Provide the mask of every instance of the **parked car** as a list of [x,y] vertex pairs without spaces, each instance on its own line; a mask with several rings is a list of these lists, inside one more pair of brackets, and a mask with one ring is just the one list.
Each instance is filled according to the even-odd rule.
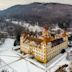
[[68,52],[67,53],[67,60],[72,61],[72,50]]
[[69,41],[68,43],[68,47],[72,47],[72,41]]

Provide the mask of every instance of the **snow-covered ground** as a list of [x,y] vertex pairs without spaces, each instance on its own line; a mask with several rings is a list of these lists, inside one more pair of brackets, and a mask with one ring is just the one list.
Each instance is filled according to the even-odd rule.
[[3,68],[8,65],[9,66],[15,70],[17,72],[36,72],[40,71],[41,72],[45,72],[43,70],[31,64],[27,61],[23,59],[19,58],[21,57],[17,55],[16,52],[9,50],[7,51],[5,51],[0,53],[0,58],[7,64],[2,65],[1,69],[2,68]]
[[14,39],[7,38],[6,40],[5,38],[5,41],[3,45],[0,45],[0,50],[11,49],[12,48],[14,43]]
[[[62,55],[63,54],[61,54],[56,57],[50,62],[49,62],[47,66],[49,67],[45,68],[44,69],[45,65],[39,64],[39,62],[33,61],[35,62],[29,61],[31,60],[26,58],[22,58],[22,56],[21,56],[16,52],[11,49],[13,49],[13,45],[14,41],[13,39],[9,39],[9,38],[5,40],[4,44],[0,46],[0,59],[4,62],[6,63],[2,63],[4,64],[0,67],[0,70],[6,67],[8,68],[6,69],[10,68],[10,69],[15,71],[16,72],[46,72],[45,70],[47,70],[47,72],[51,72],[55,72],[55,70],[58,70],[56,69],[65,64],[66,64],[70,63],[66,60],[66,53]],[[2,48],[2,52],[1,50]]]
[[[37,31],[38,32],[42,31],[43,28],[39,26],[38,27],[38,23],[35,24],[35,26],[31,25],[32,24],[27,23],[24,21],[16,21],[12,20],[14,21],[10,21],[14,24],[22,26],[25,28],[29,29],[29,31],[33,31],[33,32]],[[11,19],[6,19],[7,22],[9,22],[10,20]]]
[[0,59],[6,63],[3,63],[1,67],[0,68],[0,72],[3,68],[7,67],[5,68],[9,68],[6,66],[9,66],[17,72],[36,72],[41,71],[39,72],[44,72],[44,71],[31,64],[27,61],[23,59],[21,59],[21,57],[16,53],[18,52],[12,51],[12,49],[14,46],[13,47],[14,40],[13,39],[9,39],[9,38],[5,40],[4,44],[0,46]]

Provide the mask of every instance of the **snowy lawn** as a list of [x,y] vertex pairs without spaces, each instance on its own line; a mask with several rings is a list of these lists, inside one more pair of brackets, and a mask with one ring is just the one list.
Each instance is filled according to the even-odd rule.
[[0,51],[4,50],[11,49],[15,46],[13,46],[14,42],[14,39],[7,38],[7,40],[6,38],[4,44],[0,45]]
[[10,66],[16,70],[18,71],[16,72],[44,72],[42,69],[38,68],[35,66],[31,64],[27,61],[23,59],[21,60],[10,65]]
[[8,51],[4,51],[0,53],[0,58],[8,64],[14,62],[19,59],[21,58],[14,52],[9,50]]

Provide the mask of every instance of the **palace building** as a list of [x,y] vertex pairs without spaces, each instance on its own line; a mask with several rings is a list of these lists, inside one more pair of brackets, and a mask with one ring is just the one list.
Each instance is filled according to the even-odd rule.
[[68,36],[67,32],[63,31],[65,30],[60,30],[60,29],[55,31],[55,30],[50,31],[46,28],[43,28],[43,31],[40,33],[43,33],[39,36],[40,35],[36,36],[30,35],[30,33],[25,32],[21,34],[20,41],[20,48],[21,52],[27,53],[31,55],[37,60],[41,62],[46,63],[49,61],[61,52],[61,50],[67,48],[68,46]]

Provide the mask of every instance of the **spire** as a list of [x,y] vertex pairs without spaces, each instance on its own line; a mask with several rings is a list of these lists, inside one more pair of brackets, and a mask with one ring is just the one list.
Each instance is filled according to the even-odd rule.
[[48,26],[46,24],[43,28],[42,35],[46,37],[47,35],[48,37]]

